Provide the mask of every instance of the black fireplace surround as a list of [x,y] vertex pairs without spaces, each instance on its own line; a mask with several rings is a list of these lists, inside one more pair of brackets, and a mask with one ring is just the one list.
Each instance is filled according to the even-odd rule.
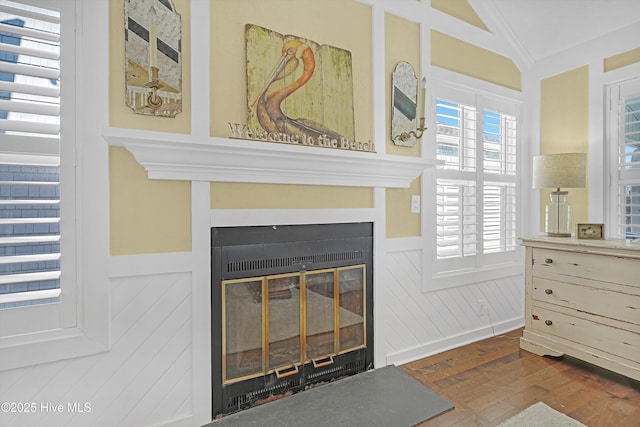
[[[251,406],[270,398],[300,391],[312,385],[365,371],[373,367],[373,223],[336,223],[328,224],[232,227],[215,227],[211,229],[212,295],[212,416],[234,412]],[[272,289],[269,284],[260,287],[259,283],[273,283],[293,277],[304,284],[289,287],[302,295],[313,294],[316,299],[321,298],[314,289],[312,280],[323,274],[334,274],[337,278],[354,273],[361,284],[358,295],[364,293],[363,314],[336,301],[334,310],[345,314],[333,314],[338,324],[332,336],[339,342],[354,331],[341,330],[340,316],[364,318],[362,328],[354,333],[364,342],[342,351],[336,343],[336,351],[330,351],[320,363],[302,350],[291,368],[284,367],[272,369],[264,368],[271,360],[267,350],[256,349],[255,353],[262,351],[262,360],[257,356],[252,360],[257,364],[262,363],[263,372],[229,380],[230,360],[239,360],[237,356],[230,356],[229,343],[230,311],[253,310],[258,313],[269,313],[263,302],[284,298],[289,298],[290,289]],[[230,306],[232,285],[241,284],[247,299]],[[334,290],[339,293],[337,300],[342,301],[343,284],[327,286],[328,297],[334,298]],[[245,340],[244,335],[260,335],[259,330],[246,334],[238,328],[247,328],[247,325],[237,326],[233,335]],[[314,310],[301,306],[309,304],[306,296],[301,299],[300,318],[308,317],[305,310]],[[299,339],[301,347],[314,345],[313,337]],[[353,297],[344,296],[344,304],[351,304]],[[242,359],[250,352],[241,350]],[[262,324],[269,324],[263,316]]]

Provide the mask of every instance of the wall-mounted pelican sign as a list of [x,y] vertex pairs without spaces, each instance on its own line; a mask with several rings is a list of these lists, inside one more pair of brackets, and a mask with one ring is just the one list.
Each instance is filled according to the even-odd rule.
[[177,13],[172,0],[125,0],[125,39],[126,83],[126,105],[133,109],[135,113],[154,116],[175,117],[182,109],[182,69],[181,46],[181,16]]
[[353,96],[352,59],[349,51],[325,45],[297,36],[280,34],[256,25],[247,24],[245,28],[247,73],[247,97],[248,107],[247,128],[255,130],[254,134],[263,135],[255,138],[260,140],[366,151],[374,151],[372,143],[355,144]]

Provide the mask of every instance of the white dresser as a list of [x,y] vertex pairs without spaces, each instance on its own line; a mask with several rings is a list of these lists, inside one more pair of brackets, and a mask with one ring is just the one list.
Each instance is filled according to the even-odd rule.
[[629,244],[622,240],[578,240],[574,238],[528,237],[521,240],[526,249],[526,288],[525,329],[519,344],[521,348],[539,355],[561,356],[565,354],[622,374],[640,381],[640,244]]

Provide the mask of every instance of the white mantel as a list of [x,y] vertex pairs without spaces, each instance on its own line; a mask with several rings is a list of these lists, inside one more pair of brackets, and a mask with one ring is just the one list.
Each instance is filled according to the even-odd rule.
[[424,170],[437,164],[437,160],[431,159],[316,147],[301,146],[277,143],[212,137],[204,137],[182,134],[115,128],[107,128],[102,132],[109,145],[125,147],[145,169],[150,179],[226,182],[321,185],[365,187],[408,188],[413,180],[422,174]]

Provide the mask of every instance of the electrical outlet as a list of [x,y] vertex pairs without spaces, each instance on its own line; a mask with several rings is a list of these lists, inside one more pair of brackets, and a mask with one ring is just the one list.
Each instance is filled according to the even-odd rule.
[[412,195],[411,198],[411,213],[420,213],[420,196],[418,195]]
[[485,299],[480,299],[479,298],[478,303],[479,314],[482,315],[486,314],[488,312],[488,308],[487,303]]

